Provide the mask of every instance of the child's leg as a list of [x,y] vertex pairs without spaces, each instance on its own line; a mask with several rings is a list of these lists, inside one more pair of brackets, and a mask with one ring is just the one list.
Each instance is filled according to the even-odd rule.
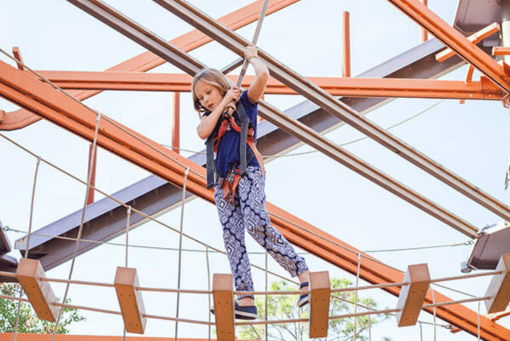
[[[236,199],[233,204],[223,198],[223,191],[217,187],[215,189],[215,200],[219,216],[223,229],[223,236],[225,247],[230,264],[236,291],[253,291],[253,283],[250,263],[246,249],[245,242],[245,234],[239,202]],[[252,298],[252,296],[237,295],[239,300],[245,297]]]
[[248,167],[247,176],[243,177],[239,184],[239,192],[244,225],[250,234],[261,246],[265,248],[272,257],[285,269],[294,277],[307,272],[308,268],[304,259],[297,254],[292,246],[278,230],[270,225],[269,215],[265,207],[265,194],[264,190],[265,182],[264,176],[259,168],[252,167]]

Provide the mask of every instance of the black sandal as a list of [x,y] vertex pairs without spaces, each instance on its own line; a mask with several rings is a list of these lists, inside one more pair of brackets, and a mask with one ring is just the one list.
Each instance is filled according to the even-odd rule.
[[[309,295],[307,294],[305,294],[300,296],[298,302],[297,301],[297,306],[300,308],[304,307],[305,305],[309,303]],[[304,282],[300,284],[300,289],[302,289],[309,286],[309,282]]]

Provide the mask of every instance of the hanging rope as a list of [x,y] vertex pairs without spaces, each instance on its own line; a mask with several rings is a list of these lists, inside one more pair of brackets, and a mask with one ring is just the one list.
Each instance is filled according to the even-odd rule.
[[[207,269],[207,276],[208,288],[209,292],[211,290],[210,275],[210,270],[209,253],[208,251],[209,249],[207,245],[205,248],[206,261]],[[209,325],[208,330],[208,340],[211,341],[211,325]],[[208,310],[211,306],[211,296],[209,293],[208,298]],[[211,314],[208,314],[209,318],[209,322],[211,322]]]
[[[358,290],[357,290],[359,286],[360,266],[361,260],[361,255],[362,254],[358,253],[357,264],[357,269],[356,282],[355,286],[356,286],[354,302],[354,314],[358,313],[357,312],[358,300]],[[353,341],[356,341],[357,331],[357,317],[354,317],[354,332]]]
[[126,240],[125,259],[125,263],[126,269],[128,266],[128,259],[129,251],[128,253],[129,247],[129,236],[130,224],[130,220],[132,208],[131,206],[128,206],[127,212],[126,227],[125,236],[126,234]]
[[[82,215],[78,232],[77,240],[76,241],[69,274],[69,280],[71,280],[74,269],[75,262],[79,247],[79,245],[82,233],[89,193],[91,187],[92,173],[92,164],[95,156],[97,141],[99,126],[101,117],[101,113],[98,113],[97,116],[91,155],[89,162],[86,191],[83,209],[82,210]],[[54,341],[60,321],[62,314],[62,308],[58,314],[57,318],[51,339],[51,341]],[[69,290],[70,285],[71,284],[67,283],[64,295],[62,302],[65,304]]]
[[[189,169],[189,167],[185,170],[183,187],[182,194],[182,198],[181,203],[182,201],[181,211],[180,228],[179,235],[180,233],[179,242],[178,266],[178,290],[180,290],[181,282],[182,251],[183,224],[184,215],[184,211],[186,191],[186,186]],[[176,316],[178,319],[179,315],[180,292],[177,293],[177,299]],[[178,321],[176,321],[175,326],[175,341],[178,341]]]
[[433,304],[433,340],[436,341],[436,308],[435,303],[436,305],[434,290],[431,289],[431,292]]
[[[32,192],[31,201],[29,220],[29,231],[27,239],[26,249],[24,255],[24,259],[28,259],[30,239],[32,232],[32,228],[33,216],[35,196],[38,173],[41,159],[39,156],[37,159]],[[19,320],[21,309],[22,304],[19,300],[16,319],[14,333],[14,341],[18,340],[17,339],[17,335],[19,326]],[[22,298],[23,294],[23,290],[20,285],[19,291],[20,289],[19,297]]]

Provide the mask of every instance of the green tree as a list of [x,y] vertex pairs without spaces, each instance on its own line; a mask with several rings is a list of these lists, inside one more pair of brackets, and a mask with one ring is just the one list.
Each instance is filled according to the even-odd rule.
[[[304,318],[308,318],[309,308],[301,309],[300,315],[296,306],[296,295],[276,296],[271,294],[267,299],[268,312],[267,316],[268,320],[282,320]],[[268,338],[275,340],[295,340],[300,341],[308,339],[308,323],[289,323],[287,324],[272,324],[268,325]],[[341,341],[353,339],[355,326],[353,318],[340,319],[330,320],[327,341]],[[331,294],[337,298],[331,297],[330,302],[330,316],[336,316],[351,313],[355,297],[354,290]],[[387,314],[370,315],[362,316],[357,317],[356,328],[356,340],[364,341],[368,339],[368,328],[388,318]],[[240,332],[240,338],[245,339],[256,339],[260,340],[264,339],[265,326],[261,325],[253,325],[251,326],[241,326],[238,328]],[[271,283],[271,290],[276,291],[297,291],[297,287],[286,281],[282,280]],[[352,282],[346,279],[333,278],[331,281],[331,287],[336,289],[352,287]],[[265,319],[265,297],[259,296],[255,301],[260,319]],[[358,295],[357,303],[375,309],[378,304],[371,298],[362,298]],[[360,307],[357,311],[364,311]]]
[[[55,327],[55,323],[38,319],[30,304],[21,301],[21,306],[18,325],[18,332],[23,333],[29,333],[46,334],[53,333]],[[0,299],[0,333],[14,332],[15,328],[18,310],[18,301],[7,299]],[[57,330],[57,334],[69,334],[68,326],[72,323],[85,320],[85,317],[79,315],[77,310],[65,307],[63,310]],[[15,283],[2,283],[0,286],[0,293],[6,296],[19,297],[20,285]],[[66,304],[70,303],[70,299],[66,299]]]

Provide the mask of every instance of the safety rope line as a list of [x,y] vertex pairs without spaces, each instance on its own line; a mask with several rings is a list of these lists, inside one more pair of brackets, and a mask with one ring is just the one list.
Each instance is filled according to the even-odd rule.
[[[378,289],[390,287],[399,287],[412,284],[410,282],[398,282],[394,283],[389,283],[366,286],[350,287],[347,288],[331,289],[331,293],[335,293],[373,289]],[[296,290],[294,291],[234,291],[233,295],[274,295],[276,296],[310,294],[311,290]],[[165,288],[153,288],[137,286],[135,289],[141,291],[146,291],[172,293],[203,294],[212,294],[212,291],[208,290],[169,289]],[[114,287],[115,284],[88,281],[59,279],[53,278],[40,278],[41,281],[82,285],[106,287]],[[496,271],[479,274],[477,277],[498,275],[506,272],[503,270],[501,271]],[[10,272],[0,271],[0,276],[16,278],[16,274]],[[476,276],[460,276],[456,277],[449,277],[448,280],[459,280],[471,278]],[[439,278],[430,280],[432,284],[437,281],[443,281],[445,278]],[[288,281],[290,279],[282,278]]]
[[[134,244],[130,243],[129,248],[136,248],[156,250],[167,251],[179,251],[178,248],[165,247]],[[104,245],[117,246],[125,248],[127,244],[123,243],[107,242],[103,241],[91,240],[82,238],[81,241],[85,243],[89,243],[93,244]],[[49,237],[56,239],[76,241],[76,238],[70,237],[65,237],[56,235],[44,234],[35,232],[31,234],[34,236]],[[28,235],[28,232],[21,230],[12,228],[8,226],[4,226],[3,230],[7,232],[11,232],[23,234]],[[192,249],[182,248],[182,252],[199,253],[205,253],[205,250],[196,249]],[[253,255],[261,255],[266,252],[259,251],[255,251],[253,252],[247,252],[248,254]],[[298,252],[295,254],[304,255],[311,255],[307,252]],[[209,253],[221,253],[221,252],[213,250]]]
[[[29,219],[29,231],[27,239],[26,249],[23,258],[28,259],[30,240],[32,230],[33,216],[35,197],[36,188],[39,168],[41,159],[40,160],[40,156],[37,160],[35,171],[31,200]],[[13,340],[15,341],[17,340],[17,336],[19,325],[19,321],[22,303],[18,301],[18,306],[15,325],[14,332],[14,336]],[[20,299],[23,295],[23,289],[20,285],[19,291]]]
[[[178,290],[180,290],[181,286],[181,278],[182,256],[182,245],[184,213],[185,204],[186,190],[187,179],[189,171],[189,167],[187,167],[184,176],[181,204],[182,202],[181,211],[180,223],[179,238],[179,242],[178,265]],[[177,293],[176,315],[177,319],[179,317],[180,297],[180,292]],[[176,321],[175,326],[175,341],[178,341],[178,321]]]
[[[359,312],[355,314],[350,314],[331,316],[328,317],[329,320],[338,319],[343,319],[353,317],[377,314],[387,314],[402,311],[402,309],[392,309],[378,310],[363,312]],[[310,318],[302,318],[300,319],[278,320],[246,322],[235,322],[235,325],[254,325],[275,324],[279,324],[299,322],[308,322]],[[462,300],[436,303],[424,305],[422,308],[428,308],[440,306],[483,301],[492,299],[493,296],[482,297]],[[121,312],[113,311],[104,309],[81,306],[65,304],[56,302],[58,303],[52,303],[52,305],[65,308],[78,309],[98,312],[119,315],[121,315]],[[175,321],[198,324],[211,325],[212,323],[201,321],[185,319],[180,319],[169,317],[156,316],[156,315],[143,314],[142,317]],[[0,298],[30,302],[26,299],[13,297],[2,295],[0,295]],[[434,322],[434,329],[436,328],[436,324]]]
[[[74,269],[77,254],[81,237],[83,231],[83,227],[85,218],[85,214],[89,196],[89,192],[91,187],[92,176],[93,162],[95,156],[96,150],[99,127],[101,116],[100,111],[97,115],[96,124],[92,146],[91,155],[89,162],[86,191],[85,197],[80,224],[74,250],[70,268],[69,277],[68,279],[71,280]],[[62,308],[58,313],[51,339],[51,341],[54,341],[60,321],[62,314]],[[67,283],[62,302],[65,303],[68,295],[70,285],[71,284]]]

